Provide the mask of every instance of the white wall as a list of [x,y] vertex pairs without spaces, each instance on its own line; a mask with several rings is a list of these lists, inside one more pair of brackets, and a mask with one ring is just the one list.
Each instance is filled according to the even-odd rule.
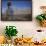
[[[31,34],[33,34],[34,33],[34,35],[37,29],[42,29],[46,31],[46,28],[40,27],[36,21],[35,19],[36,15],[40,14],[41,13],[40,8],[40,6],[45,5],[46,5],[46,0],[33,0],[32,2],[33,6],[32,11],[32,21],[28,22],[30,21],[24,21],[26,22],[21,21],[17,22],[19,21],[0,21],[0,35],[4,34],[5,29],[6,25],[12,25],[16,26],[18,31],[19,31],[18,36],[21,36],[23,34],[25,36],[31,36]],[[1,16],[1,15],[0,14],[0,16]],[[32,33],[32,32],[33,32],[33,33]]]

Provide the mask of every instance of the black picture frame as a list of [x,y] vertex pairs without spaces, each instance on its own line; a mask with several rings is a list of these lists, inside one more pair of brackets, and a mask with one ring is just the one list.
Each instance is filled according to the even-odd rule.
[[[4,2],[6,3],[5,1],[7,1],[7,0],[1,0],[1,21],[32,21],[32,0],[16,0],[16,2],[20,2],[20,3],[23,2],[22,5],[20,4],[21,6],[20,7],[23,7],[25,5],[26,7],[28,7],[28,6],[26,6],[26,5],[29,5],[29,7],[30,9],[28,10],[28,8],[27,8],[27,11],[26,10],[20,11],[20,14],[19,13],[16,13],[15,18],[14,15],[11,14],[12,16],[10,19],[9,17],[6,17],[6,15],[3,14],[4,11],[6,12],[5,10],[3,11],[4,8],[3,7],[5,7],[6,9],[5,4],[3,4]],[[8,5],[12,5],[10,4],[10,1],[13,1],[14,2],[13,0],[9,0],[9,4]],[[23,4],[25,2],[25,3],[28,3],[23,5]],[[18,10],[17,8],[16,10]],[[30,12],[28,13],[28,11]],[[19,3],[18,3],[19,6]],[[9,13],[10,14],[10,12]],[[21,12],[23,12],[21,13]],[[17,15],[17,14],[19,14]],[[4,1],[4,2],[3,2]],[[30,3],[31,2],[31,3]],[[23,5],[23,6],[22,6]],[[14,6],[15,7],[15,6]],[[25,9],[26,9],[26,8]],[[20,9],[21,10],[21,9]],[[8,12],[7,13],[8,13]],[[27,12],[27,13],[26,12]],[[5,14],[6,14],[6,13]],[[25,13],[26,13],[26,14]],[[8,14],[7,14],[8,15]],[[8,18],[9,18],[9,19]]]

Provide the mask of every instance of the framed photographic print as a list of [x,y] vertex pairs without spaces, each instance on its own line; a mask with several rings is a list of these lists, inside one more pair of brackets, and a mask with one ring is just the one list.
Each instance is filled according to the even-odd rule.
[[32,0],[1,0],[1,20],[4,21],[31,21],[32,19]]

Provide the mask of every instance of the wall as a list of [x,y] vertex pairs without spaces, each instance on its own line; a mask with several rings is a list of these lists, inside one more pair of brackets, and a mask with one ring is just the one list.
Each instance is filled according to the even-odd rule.
[[[36,15],[40,14],[41,13],[40,6],[42,6],[42,5],[46,5],[46,0],[34,0],[32,1],[33,8],[32,8],[32,21],[25,21],[25,22],[21,21],[18,22],[18,21],[0,21],[0,35],[3,35],[5,30],[5,27],[6,25],[13,25],[17,27],[17,29],[19,31],[18,36],[21,36],[23,34],[24,36],[31,36],[31,34],[36,34],[36,31],[37,29],[43,29],[43,30],[46,30],[46,28],[40,27],[35,19]],[[1,9],[0,10],[1,11]],[[1,8],[1,7],[0,7]],[[0,12],[1,13],[1,12]],[[1,15],[0,16],[1,16]],[[32,32],[33,32],[33,33]],[[41,36],[40,37],[41,37]]]

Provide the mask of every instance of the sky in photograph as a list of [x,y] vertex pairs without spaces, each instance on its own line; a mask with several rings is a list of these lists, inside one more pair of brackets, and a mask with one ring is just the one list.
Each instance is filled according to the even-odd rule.
[[[13,10],[15,9],[19,9],[28,8],[26,9],[31,8],[32,8],[32,2],[28,0],[23,0],[19,1],[19,0],[18,1],[14,0],[11,0],[12,6],[11,4],[11,8],[13,8]],[[5,12],[7,8],[7,0],[2,0],[2,12]]]

